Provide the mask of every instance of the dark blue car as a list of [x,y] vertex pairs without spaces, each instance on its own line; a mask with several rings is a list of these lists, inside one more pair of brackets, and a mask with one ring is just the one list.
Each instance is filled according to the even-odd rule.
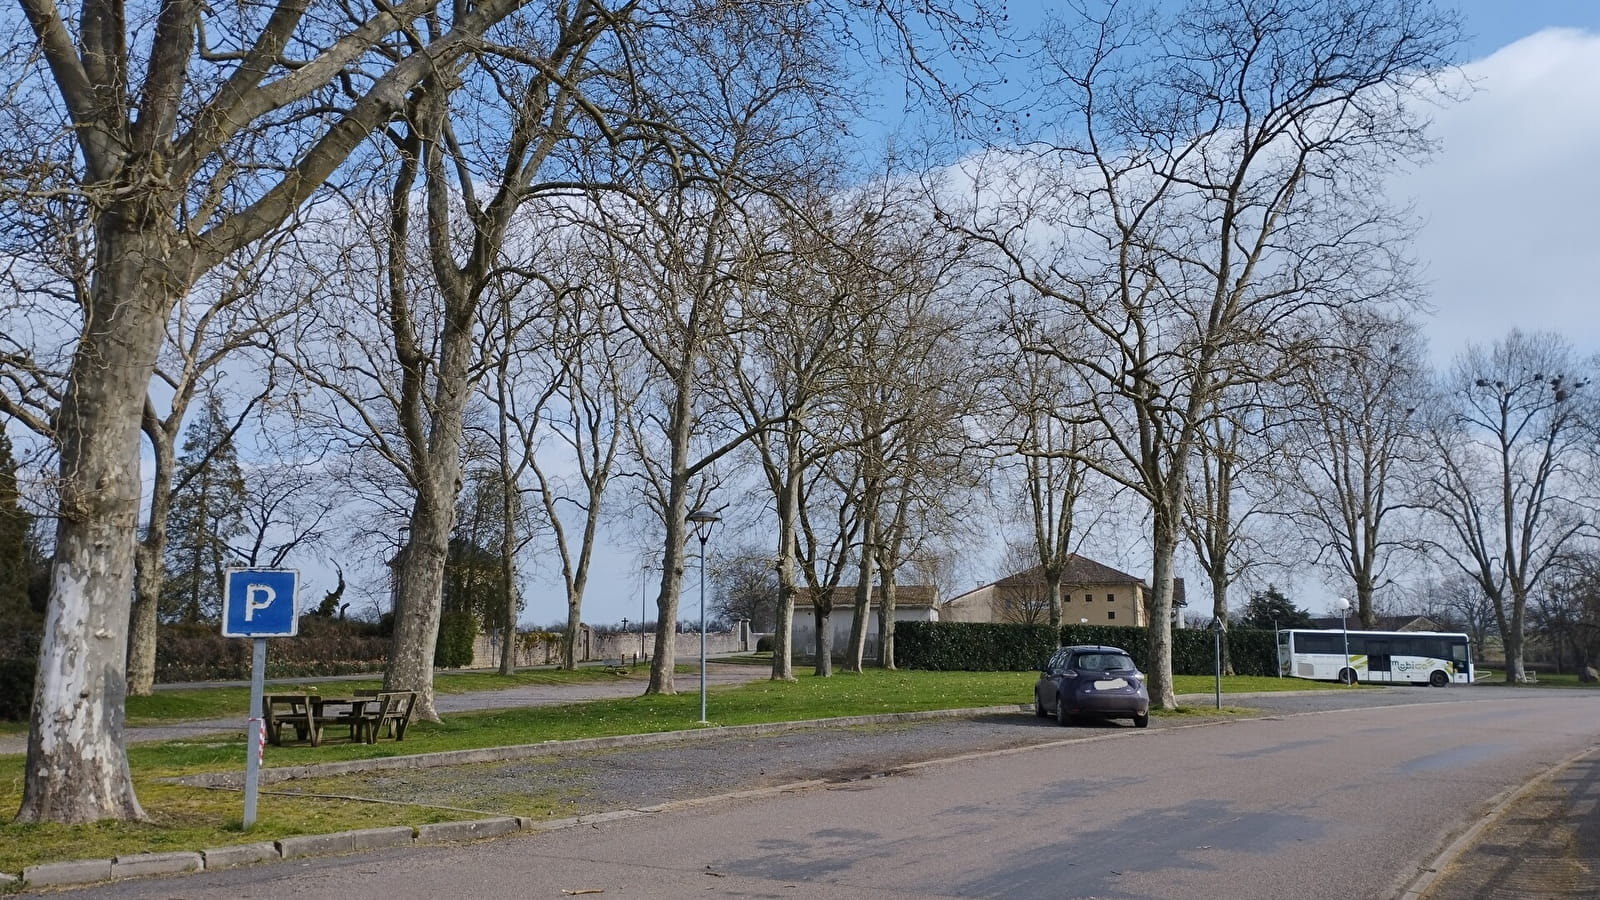
[[1092,645],[1059,647],[1043,667],[1035,689],[1035,712],[1041,718],[1053,713],[1059,725],[1067,725],[1078,717],[1130,718],[1136,727],[1148,727],[1149,698],[1142,675],[1127,652],[1117,647]]

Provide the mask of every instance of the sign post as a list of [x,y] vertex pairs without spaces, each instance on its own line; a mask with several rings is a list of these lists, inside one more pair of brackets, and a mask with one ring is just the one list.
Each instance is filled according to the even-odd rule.
[[253,639],[252,664],[244,794],[243,828],[249,829],[255,822],[260,768],[265,742],[265,730],[263,700],[266,662],[266,638],[292,636],[297,633],[298,618],[296,600],[297,574],[296,570],[248,568],[229,568],[225,574],[222,632],[223,637],[244,637]]

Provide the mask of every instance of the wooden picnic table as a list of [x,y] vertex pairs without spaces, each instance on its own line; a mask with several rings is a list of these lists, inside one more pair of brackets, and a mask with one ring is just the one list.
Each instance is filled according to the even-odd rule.
[[402,741],[415,699],[415,691],[393,692],[373,692],[350,697],[326,696],[310,692],[268,694],[263,696],[263,713],[268,739],[273,745],[282,745],[284,726],[293,727],[297,740],[308,740],[313,747],[320,745],[325,727],[329,725],[345,725],[349,727],[352,742],[362,740],[375,744],[379,728],[384,727],[398,740]]

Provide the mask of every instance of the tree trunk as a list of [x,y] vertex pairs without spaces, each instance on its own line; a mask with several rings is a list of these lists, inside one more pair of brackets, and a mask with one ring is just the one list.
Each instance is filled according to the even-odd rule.
[[877,519],[873,507],[867,506],[857,580],[854,595],[850,640],[845,659],[845,670],[854,673],[862,673],[872,595],[872,581],[874,577],[875,546],[877,533]]
[[796,521],[801,472],[791,463],[788,468],[778,500],[779,534],[777,569],[779,593],[775,618],[773,646],[772,681],[795,681],[792,661],[793,649],[793,614],[798,589],[796,583],[797,526]]
[[[668,424],[670,454],[668,474],[669,478],[666,507],[662,512],[665,535],[662,563],[662,588],[657,600],[658,620],[650,680],[646,694],[675,694],[676,634],[679,594],[682,584],[684,547],[688,532],[686,520],[689,473],[690,434],[693,421],[693,373],[698,351],[691,341],[679,360],[674,382],[675,394]],[[698,321],[691,316],[691,333]]]
[[144,819],[131,782],[124,746],[125,681],[135,539],[140,497],[140,415],[171,300],[183,285],[152,283],[169,252],[154,235],[140,231],[116,211],[106,211],[96,225],[97,273],[87,322],[73,361],[59,414],[60,508],[47,612],[32,705],[20,822],[86,823],[104,819]]
[[1063,601],[1061,580],[1062,574],[1060,565],[1053,565],[1044,567],[1044,572],[1049,620],[1054,642],[1060,647],[1063,621]]
[[814,621],[816,628],[814,645],[816,654],[814,674],[819,677],[832,677],[832,653],[833,637],[831,629],[831,608],[826,608],[820,598],[815,601],[814,611]]
[[1502,637],[1505,651],[1506,679],[1507,683],[1522,683],[1528,680],[1524,663],[1526,594],[1519,584],[1514,582],[1511,586],[1511,598],[1512,612],[1508,626],[1503,632]]
[[[152,445],[154,460],[149,519],[143,538],[135,545],[135,591],[129,628],[128,671],[128,695],[147,696],[153,694],[160,595],[164,584],[164,555],[167,542],[172,489],[171,481],[175,467],[174,435],[168,434],[159,423],[152,422],[148,409],[142,430]],[[177,418],[181,420],[182,412],[177,410]]]
[[885,564],[882,569],[882,596],[879,609],[879,633],[878,662],[881,667],[888,670],[895,670],[894,657],[896,590],[895,566]]
[[1216,577],[1211,579],[1213,598],[1213,615],[1223,630],[1220,643],[1221,667],[1222,674],[1231,676],[1235,674],[1231,664],[1231,656],[1227,636],[1227,631],[1229,624],[1227,595],[1228,583],[1224,577]]
[[[390,657],[383,684],[384,690],[410,690],[418,692],[413,715],[426,721],[440,721],[433,704],[433,672],[440,621],[443,584],[449,537],[454,521],[454,485],[458,483],[453,474],[449,485],[441,484],[437,474],[428,474],[419,488],[412,514],[409,541],[401,550],[397,576],[399,589],[395,600],[394,625]],[[441,465],[448,467],[447,460],[440,460]]]
[[581,610],[578,606],[571,603],[569,598],[567,609],[566,626],[561,639],[561,668],[570,671],[575,669],[578,661],[578,645],[581,626]]
[[1147,685],[1152,707],[1169,710],[1176,707],[1172,678],[1172,642],[1173,564],[1179,537],[1176,516],[1167,511],[1157,510],[1153,516],[1153,555],[1152,596],[1147,608],[1149,618],[1147,635],[1148,681]]

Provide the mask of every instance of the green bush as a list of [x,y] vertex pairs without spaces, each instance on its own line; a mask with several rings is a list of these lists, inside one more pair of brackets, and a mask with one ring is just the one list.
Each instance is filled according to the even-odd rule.
[[473,660],[473,646],[479,628],[475,616],[469,612],[452,611],[441,614],[434,665],[441,668],[458,668],[470,666]]
[[27,720],[33,695],[35,673],[37,666],[36,659],[28,657],[0,658],[0,721],[22,721]]
[[[903,622],[895,624],[896,665],[909,669],[980,671],[1025,671],[1039,668],[1057,646],[1081,644],[1114,646],[1127,650],[1141,670],[1149,671],[1147,629],[1136,626],[1090,625],[1077,624],[1062,626],[1060,642],[1053,640],[1049,626],[986,623],[926,622]],[[1228,633],[1229,652],[1236,675],[1276,675],[1276,647],[1273,631],[1235,628]],[[1209,631],[1197,629],[1174,629],[1172,658],[1174,674],[1210,674],[1213,670],[1213,638]]]
[[[373,629],[369,623],[339,621],[310,615],[301,617],[297,636],[268,639],[267,677],[322,677],[341,674],[377,672],[386,665],[390,642],[387,638],[371,633]],[[249,679],[251,664],[251,640],[222,637],[216,624],[172,624],[159,627],[157,638],[156,682],[161,683]]]

